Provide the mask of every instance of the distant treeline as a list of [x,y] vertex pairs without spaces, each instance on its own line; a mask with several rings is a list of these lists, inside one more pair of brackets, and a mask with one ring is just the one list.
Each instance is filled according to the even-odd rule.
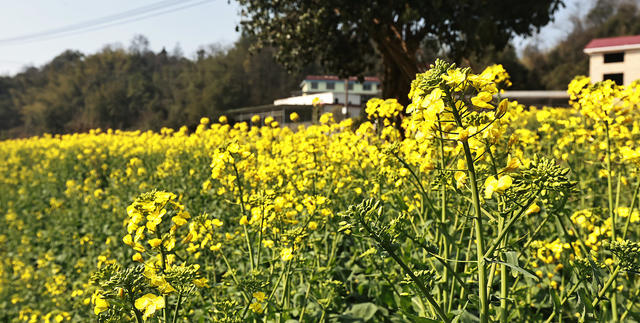
[[[179,50],[154,52],[148,50],[148,40],[138,35],[127,49],[109,45],[96,54],[86,55],[76,51],[66,51],[41,68],[31,67],[12,77],[0,77],[0,138],[19,137],[47,133],[65,133],[83,131],[94,128],[133,129],[158,129],[164,126],[175,128],[183,125],[194,126],[202,116],[215,117],[230,109],[266,104],[299,90],[299,84],[305,75],[324,73],[319,63],[292,74],[276,63],[270,49],[251,54],[248,49],[255,40],[243,36],[233,46],[226,48],[211,46],[198,52],[193,59],[184,58]],[[500,51],[487,51],[481,56],[471,56],[460,62],[477,70],[494,63],[502,63],[512,77],[513,89],[546,90],[564,90],[574,76],[588,74],[588,57],[581,51],[592,38],[640,34],[640,14],[635,1],[617,0],[597,0],[595,6],[583,17],[571,17],[572,26],[565,38],[552,49],[544,51],[533,45],[526,48],[519,58],[512,45]],[[418,55],[425,66],[447,53],[425,41]],[[364,71],[364,75],[381,75],[379,63],[372,71]]]
[[268,49],[252,55],[248,51],[250,39],[242,38],[230,48],[226,49],[214,46],[198,51],[196,59],[185,59],[179,51],[169,53],[165,50],[155,53],[148,49],[148,42],[143,36],[137,36],[128,49],[108,46],[96,54],[86,55],[76,51],[65,51],[40,68],[31,67],[13,77],[0,77],[0,137],[17,137],[47,133],[65,133],[83,131],[94,128],[135,129],[158,129],[163,126],[174,127],[197,124],[202,116],[218,116],[228,109],[269,103],[278,98],[289,96],[291,91],[296,90],[304,74],[320,72],[312,67],[291,75],[274,61]]

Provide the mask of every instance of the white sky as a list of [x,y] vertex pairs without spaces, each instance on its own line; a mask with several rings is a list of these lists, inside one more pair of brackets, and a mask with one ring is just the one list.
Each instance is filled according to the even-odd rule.
[[[13,74],[21,70],[24,65],[40,66],[67,49],[76,49],[86,54],[97,52],[107,44],[119,43],[127,48],[134,35],[141,34],[149,39],[151,50],[158,51],[164,47],[170,52],[178,43],[186,56],[191,57],[199,47],[214,43],[219,43],[225,45],[232,44],[239,36],[234,27],[239,23],[239,8],[236,2],[229,3],[225,0],[212,0],[196,6],[129,23],[53,39],[37,40],[30,42],[8,43],[1,40],[59,28],[120,13],[160,2],[159,0],[110,0],[106,1],[88,0],[0,0],[0,67],[0,75]],[[201,1],[184,1],[184,4],[199,3]],[[178,5],[164,9],[169,11],[182,5]]]
[[[107,1],[83,0],[0,0],[0,70],[0,75],[12,75],[20,71],[26,66],[41,66],[65,50],[69,49],[78,50],[86,54],[95,53],[108,44],[119,44],[127,48],[134,35],[141,34],[149,39],[151,49],[157,52],[164,47],[170,52],[178,44],[186,57],[192,57],[198,48],[211,44],[231,45],[240,35],[234,30],[240,19],[238,5],[235,1],[221,0],[200,1],[194,0],[185,0],[180,4],[158,11],[168,11],[167,13],[95,30],[80,32],[57,38],[39,38],[9,42],[7,39],[43,32],[108,16],[159,3],[161,0],[111,0]],[[544,28],[540,34],[532,39],[515,39],[516,48],[521,49],[529,42],[536,41],[541,48],[549,48],[570,30],[571,24],[568,18],[574,11],[587,12],[593,0],[567,0],[567,6],[556,14],[556,22]],[[189,3],[195,6],[179,10],[173,10]]]
[[584,16],[592,7],[596,0],[565,0],[565,6],[558,10],[555,14],[553,22],[542,28],[539,34],[528,38],[516,37],[513,41],[517,50],[520,51],[530,43],[536,45],[542,49],[549,49],[571,32],[572,26],[571,17],[576,14],[580,17]]

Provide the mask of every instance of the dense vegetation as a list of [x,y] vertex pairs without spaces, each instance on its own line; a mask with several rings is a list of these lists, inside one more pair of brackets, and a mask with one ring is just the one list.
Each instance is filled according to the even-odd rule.
[[274,99],[288,96],[296,89],[304,74],[318,72],[313,65],[295,74],[289,74],[273,60],[271,50],[267,49],[253,55],[249,53],[250,38],[242,38],[231,48],[210,47],[199,51],[194,61],[183,57],[179,50],[169,53],[164,50],[157,53],[150,51],[145,37],[138,36],[128,49],[112,46],[108,46],[98,53],[87,55],[74,51],[67,51],[59,55],[49,63],[39,68],[32,67],[13,77],[0,77],[0,137],[13,137],[49,133],[68,133],[98,128],[129,129],[149,129],[158,130],[163,126],[175,128],[184,125],[195,126],[202,115],[216,116],[229,109],[270,103]]
[[129,321],[190,322],[418,322],[455,321],[582,322],[639,320],[640,220],[638,205],[640,154],[640,82],[624,88],[609,81],[593,84],[583,76],[569,84],[573,105],[572,109],[530,108],[494,97],[510,80],[502,67],[494,65],[479,74],[439,61],[427,72],[418,75],[412,86],[407,117],[399,113],[406,109],[395,100],[372,99],[365,108],[370,120],[356,127],[351,119],[336,123],[330,114],[322,115],[318,124],[296,129],[280,128],[271,118],[229,125],[222,116],[217,124],[204,117],[193,132],[163,128],[160,132],[96,130],[81,134],[51,135],[0,142],[0,256],[0,321],[47,322]]

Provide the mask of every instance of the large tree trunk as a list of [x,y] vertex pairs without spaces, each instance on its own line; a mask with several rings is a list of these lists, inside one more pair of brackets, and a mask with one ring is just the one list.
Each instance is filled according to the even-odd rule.
[[397,99],[399,103],[406,107],[410,102],[408,96],[411,82],[415,76],[415,72],[411,78],[390,58],[387,56],[383,55],[384,71],[382,82],[382,96],[384,99],[393,98]]
[[400,103],[406,107],[409,103],[408,95],[411,82],[419,71],[416,58],[417,42],[408,42],[403,39],[401,35],[393,25],[385,25],[379,24],[379,29],[375,34],[374,40],[382,57],[384,66],[384,73],[382,83],[382,94],[385,99],[390,98],[396,98]]

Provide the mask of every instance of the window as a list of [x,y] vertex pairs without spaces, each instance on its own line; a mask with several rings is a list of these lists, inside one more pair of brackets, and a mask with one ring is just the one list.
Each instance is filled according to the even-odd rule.
[[330,90],[336,89],[335,88],[335,84],[332,82],[327,82],[326,84],[326,88]]
[[366,83],[364,84],[363,85],[363,90],[366,91],[370,91],[371,89],[371,83]]
[[353,83],[348,83],[348,90],[353,90],[353,85],[354,87]]
[[316,82],[311,82],[311,89],[317,89],[318,87],[318,83]]
[[619,52],[615,53],[608,53],[604,54],[604,63],[608,63],[623,62],[624,60],[624,52]]
[[603,80],[612,80],[618,85],[623,85],[623,73],[615,73],[611,74],[604,74],[603,76]]

